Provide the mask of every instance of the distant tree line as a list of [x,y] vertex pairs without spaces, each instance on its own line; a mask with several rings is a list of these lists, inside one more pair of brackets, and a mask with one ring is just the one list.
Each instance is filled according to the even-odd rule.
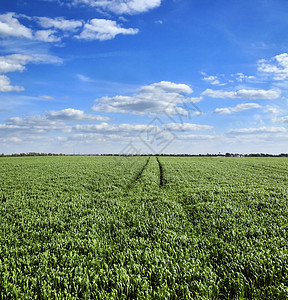
[[283,153],[275,155],[271,154],[263,153],[257,153],[243,154],[245,155],[241,154],[235,153],[237,154],[231,153],[227,153],[226,152],[225,157],[288,157],[288,153]]
[[54,153],[41,153],[33,152],[29,152],[27,153],[19,153],[9,154],[5,155],[3,152],[0,156],[3,157],[15,157],[32,156],[66,156],[66,154],[61,154],[63,153],[58,154]]
[[241,154],[237,153],[230,153],[228,152],[224,154],[219,153],[217,154],[208,154],[210,153],[204,154],[158,154],[77,154],[47,153],[30,152],[26,153],[21,153],[7,154],[1,153],[0,157],[15,157],[36,156],[167,156],[171,157],[175,156],[180,157],[288,157],[288,153],[284,153],[273,155],[274,154],[260,153]]

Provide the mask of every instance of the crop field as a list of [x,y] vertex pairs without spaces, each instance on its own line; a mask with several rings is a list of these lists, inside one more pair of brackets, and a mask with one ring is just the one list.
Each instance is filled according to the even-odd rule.
[[0,299],[288,299],[288,159],[284,158],[172,157],[102,157],[24,157],[0,159]]

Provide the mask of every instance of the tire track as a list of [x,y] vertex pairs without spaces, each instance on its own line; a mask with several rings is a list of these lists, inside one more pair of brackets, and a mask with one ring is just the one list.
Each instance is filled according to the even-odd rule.
[[159,178],[160,180],[159,185],[161,188],[164,184],[163,179],[163,168],[161,162],[160,162],[158,157],[156,157],[158,163],[159,169]]
[[142,175],[150,160],[150,156],[149,156],[146,161],[142,168],[141,169],[136,176],[128,186],[128,187],[126,188],[131,189],[132,186],[140,179]]
[[148,164],[150,160],[150,155],[147,160],[146,161],[146,162],[140,171],[137,175],[134,181],[135,182],[139,180]]

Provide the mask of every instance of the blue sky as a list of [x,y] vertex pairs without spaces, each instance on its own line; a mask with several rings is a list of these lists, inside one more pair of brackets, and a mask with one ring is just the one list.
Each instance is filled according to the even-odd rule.
[[288,121],[287,100],[288,74],[288,2],[284,0],[216,0],[32,0],[1,0],[0,9],[0,153],[38,152],[71,153],[216,153],[234,152],[243,153],[288,153],[288,139],[287,126]]

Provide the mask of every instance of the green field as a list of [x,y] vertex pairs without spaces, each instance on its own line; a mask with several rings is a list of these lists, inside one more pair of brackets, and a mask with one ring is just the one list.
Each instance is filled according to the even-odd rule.
[[168,157],[138,157],[25,157],[0,159],[0,299],[6,299],[288,299],[288,158]]

